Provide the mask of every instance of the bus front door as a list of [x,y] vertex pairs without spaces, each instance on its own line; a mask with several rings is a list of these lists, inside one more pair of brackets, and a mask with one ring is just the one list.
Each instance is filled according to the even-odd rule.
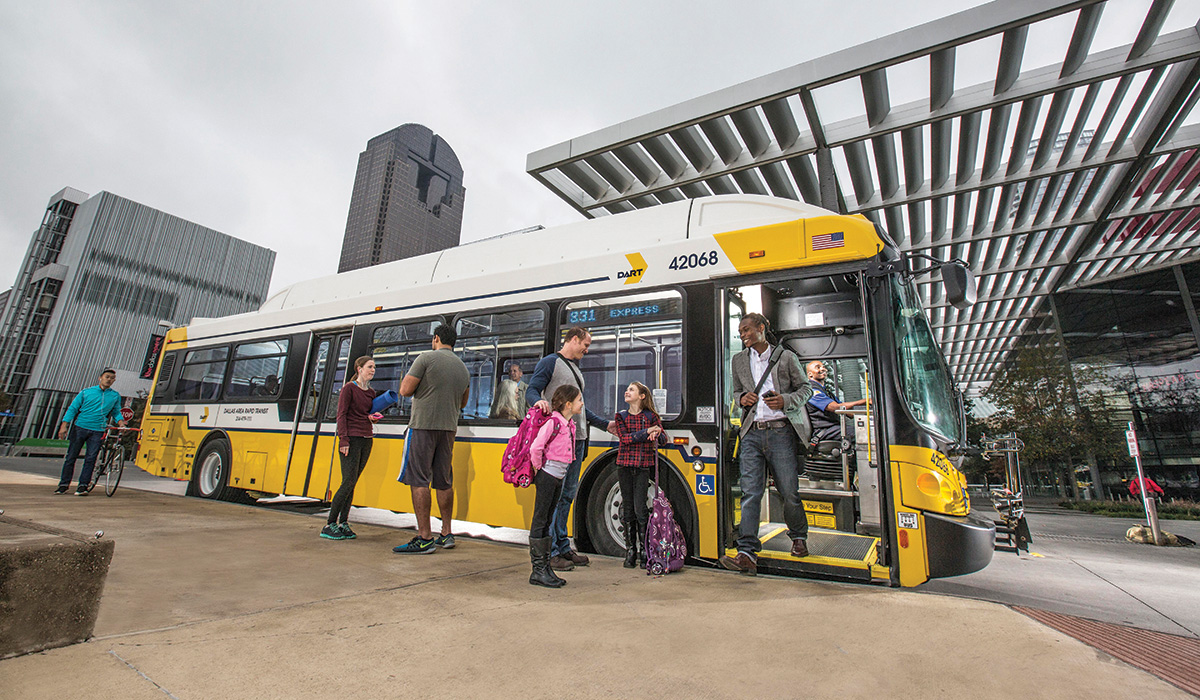
[[[723,554],[736,556],[743,497],[740,481],[742,420],[751,418],[750,412],[740,406],[732,386],[732,359],[743,349],[737,329],[750,300],[759,302],[770,328],[769,343],[780,343],[796,355],[802,372],[809,361],[820,359],[831,371],[830,383],[836,377],[847,401],[866,396],[866,343],[856,311],[858,304],[857,290],[850,281],[802,280],[771,282],[724,290],[722,331],[724,350],[723,386],[724,416],[720,495],[723,505]],[[865,581],[887,577],[887,570],[878,566],[878,538],[861,528],[860,516],[866,512],[878,530],[878,508],[861,508],[857,462],[847,463],[838,451],[821,452],[826,440],[813,445],[797,443],[799,469],[798,490],[808,528],[806,557],[794,557],[782,497],[768,468],[761,477],[766,485],[759,504],[756,534],[759,541],[758,568],[777,573],[820,576]],[[868,455],[867,438],[853,459]],[[878,503],[878,491],[872,487],[868,497]]]
[[326,500],[330,499],[331,478],[337,448],[336,425],[337,405],[340,391],[345,382],[350,348],[350,330],[315,334],[310,348],[300,409],[298,413],[285,493]]

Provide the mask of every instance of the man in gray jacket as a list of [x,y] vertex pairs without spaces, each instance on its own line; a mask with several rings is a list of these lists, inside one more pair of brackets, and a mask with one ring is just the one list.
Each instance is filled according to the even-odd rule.
[[[804,406],[813,393],[796,353],[786,348],[771,346],[766,337],[767,320],[761,314],[749,313],[741,320],[738,331],[745,349],[731,360],[733,394],[744,412],[740,433],[739,459],[741,495],[741,515],[736,557],[722,556],[719,561],[725,568],[753,575],[757,574],[757,553],[763,548],[758,536],[761,502],[766,488],[766,468],[771,468],[776,486],[784,500],[784,518],[792,543],[791,556],[807,557],[807,520],[799,493],[799,475],[804,463],[803,449],[811,436],[812,429]],[[777,351],[779,356],[772,367],[771,359]]]
[[[615,421],[603,418],[585,407],[585,412],[574,417],[576,423],[575,444],[575,459],[569,466],[563,482],[563,491],[551,517],[551,568],[560,571],[570,571],[576,566],[587,566],[589,558],[575,550],[567,534],[567,519],[579,487],[579,479],[583,459],[587,452],[589,424],[615,434]],[[536,366],[525,393],[527,405],[536,405],[549,415],[550,404],[547,398],[552,396],[560,385],[576,385],[583,395],[585,384],[579,362],[587,353],[592,341],[590,331],[580,327],[567,329],[561,351],[542,358]]]

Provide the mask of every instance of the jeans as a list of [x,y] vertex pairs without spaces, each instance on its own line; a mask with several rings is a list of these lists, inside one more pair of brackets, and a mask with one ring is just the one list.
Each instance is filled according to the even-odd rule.
[[772,468],[776,487],[782,496],[784,504],[784,517],[790,539],[807,539],[808,524],[798,490],[798,473],[804,461],[798,453],[798,439],[794,430],[789,426],[783,428],[750,429],[741,440],[740,451],[741,518],[736,546],[739,552],[744,552],[752,556],[762,548],[758,535],[761,503],[766,487],[766,467]]
[[102,444],[105,430],[91,430],[72,425],[69,436],[69,445],[63,465],[59,486],[61,488],[69,487],[74,473],[75,463],[85,443],[87,447],[83,467],[78,484],[85,485],[90,482],[96,460]]
[[328,518],[328,524],[343,523],[348,522],[348,515],[357,481],[363,470],[372,450],[372,438],[349,436],[348,455],[339,455],[341,464],[342,478],[341,484],[332,501],[330,512]]
[[575,459],[570,465],[565,476],[562,481],[562,490],[550,522],[550,534],[553,538],[551,550],[552,556],[561,556],[571,551],[572,546],[567,534],[567,524],[571,507],[578,490],[582,461],[587,449],[587,440],[575,440]]
[[636,531],[644,537],[648,522],[647,496],[651,470],[647,468],[618,466],[618,476],[622,500],[621,513],[621,520],[624,526],[631,531],[636,527]]
[[529,535],[530,539],[538,539],[548,537],[550,528],[552,513],[555,505],[558,501],[562,490],[563,479],[559,479],[551,475],[543,469],[538,471],[534,478],[535,494],[535,502]]

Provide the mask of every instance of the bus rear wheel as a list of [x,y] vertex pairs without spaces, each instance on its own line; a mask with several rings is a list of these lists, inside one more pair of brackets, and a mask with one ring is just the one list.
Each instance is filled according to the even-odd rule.
[[226,500],[227,485],[231,463],[229,444],[224,439],[213,439],[204,445],[197,457],[188,490],[188,495],[215,500]]
[[251,495],[245,490],[229,486],[230,471],[232,463],[230,446],[227,440],[217,437],[205,444],[198,455],[187,492],[191,496],[244,504],[256,504],[257,496]]

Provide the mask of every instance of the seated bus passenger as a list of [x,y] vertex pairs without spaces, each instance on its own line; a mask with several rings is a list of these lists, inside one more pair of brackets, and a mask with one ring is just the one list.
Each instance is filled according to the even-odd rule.
[[832,388],[825,383],[829,371],[822,362],[818,360],[806,364],[807,374],[813,393],[806,406],[813,428],[813,442],[830,440],[839,442],[842,437],[840,419],[835,411],[864,405],[868,402],[864,399],[848,402],[841,402]]
[[523,372],[519,364],[514,361],[508,366],[508,377],[502,381],[496,391],[490,412],[490,417],[494,419],[507,419],[522,420],[527,410],[527,405],[525,395],[528,387],[527,382],[523,381]]

